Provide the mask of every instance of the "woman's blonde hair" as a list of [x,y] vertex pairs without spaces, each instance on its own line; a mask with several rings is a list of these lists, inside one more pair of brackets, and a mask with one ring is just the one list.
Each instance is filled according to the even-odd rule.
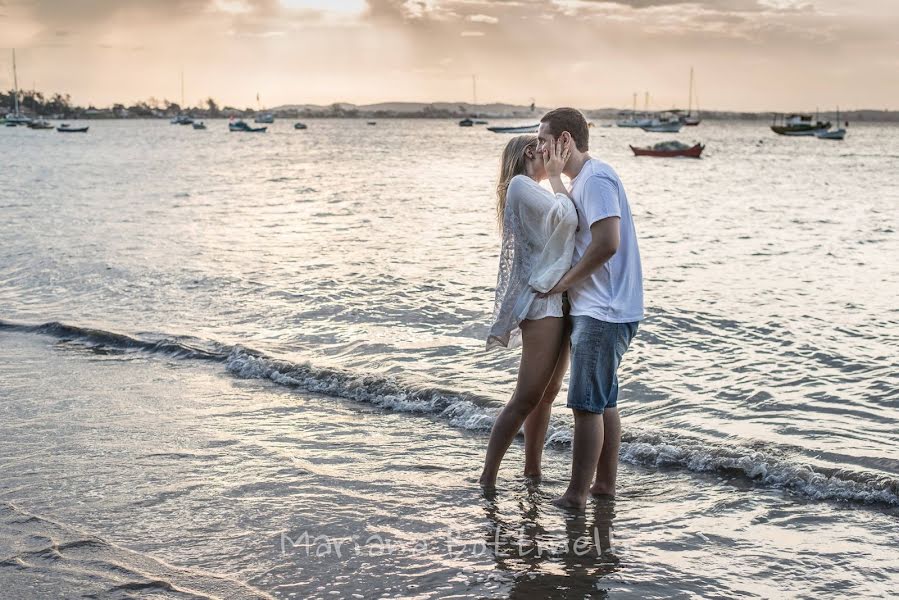
[[496,207],[498,227],[502,233],[507,191],[511,180],[514,176],[525,173],[525,153],[528,147],[537,147],[537,137],[533,135],[521,135],[510,140],[505,147],[501,160],[499,179],[496,187],[497,203]]

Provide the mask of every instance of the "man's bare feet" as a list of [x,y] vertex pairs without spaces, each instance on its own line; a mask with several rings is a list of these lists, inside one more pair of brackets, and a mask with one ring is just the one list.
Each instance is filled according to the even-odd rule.
[[586,507],[586,498],[577,496],[568,492],[567,492],[560,497],[551,502],[556,506],[565,509],[576,509],[581,510]]
[[613,497],[615,496],[615,491],[614,486],[610,486],[596,483],[590,489],[590,493],[592,496]]

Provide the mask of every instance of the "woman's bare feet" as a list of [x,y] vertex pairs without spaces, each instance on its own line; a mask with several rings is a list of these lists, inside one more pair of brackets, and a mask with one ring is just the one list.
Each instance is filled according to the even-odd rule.
[[541,482],[542,478],[542,472],[539,470],[530,470],[526,469],[523,474],[526,480],[530,483],[537,484]]

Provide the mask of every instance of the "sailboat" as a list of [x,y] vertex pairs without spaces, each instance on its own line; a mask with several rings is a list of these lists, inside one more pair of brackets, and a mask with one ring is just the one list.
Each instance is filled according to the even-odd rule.
[[674,113],[660,113],[657,117],[653,118],[648,124],[640,126],[645,132],[678,133],[684,124]]
[[697,114],[695,117],[692,113],[692,108],[694,92],[694,70],[691,66],[690,73],[689,95],[688,106],[688,113],[681,118],[685,126],[696,126],[701,123],[701,119],[699,116],[698,99],[697,102]]
[[[270,112],[261,112],[254,118],[254,122],[260,124],[273,124],[275,119],[274,115]],[[257,104],[259,107],[260,96],[257,91]]]
[[457,123],[461,127],[471,127],[475,125],[480,125],[487,124],[487,120],[480,119],[480,113],[474,110],[477,106],[476,75],[472,75],[472,103],[471,107],[474,112],[472,113],[470,117],[462,119]]
[[30,123],[31,119],[20,113],[18,94],[17,76],[15,54],[15,48],[12,52],[14,83],[14,112],[7,114],[5,118],[6,126],[26,125]]
[[[184,114],[179,112],[179,114],[171,119],[170,123],[180,125],[190,125],[193,123],[193,119],[188,114]],[[184,73],[182,68],[181,75],[181,104],[179,109],[183,110],[185,102],[184,101]]]
[[[819,139],[836,140],[844,140],[846,133],[846,129],[842,127],[839,127],[840,119],[840,114],[839,107],[837,107],[836,121],[837,123],[837,129],[820,130],[815,132],[815,136]],[[848,127],[848,122],[846,124]]]
[[[638,128],[650,125],[653,120],[646,117],[645,113],[643,118],[637,118],[636,108],[637,96],[636,91],[633,95],[633,105],[630,119],[619,120],[616,124],[618,127],[629,128]],[[646,95],[645,105],[648,106],[648,91]]]

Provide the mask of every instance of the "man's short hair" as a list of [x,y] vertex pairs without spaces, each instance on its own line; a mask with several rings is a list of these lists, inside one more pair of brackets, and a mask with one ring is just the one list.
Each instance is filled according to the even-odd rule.
[[541,119],[541,123],[546,123],[550,134],[555,138],[562,134],[564,131],[568,131],[574,141],[576,147],[580,152],[584,152],[588,151],[589,145],[589,134],[587,121],[581,112],[573,108],[563,107],[548,111]]

